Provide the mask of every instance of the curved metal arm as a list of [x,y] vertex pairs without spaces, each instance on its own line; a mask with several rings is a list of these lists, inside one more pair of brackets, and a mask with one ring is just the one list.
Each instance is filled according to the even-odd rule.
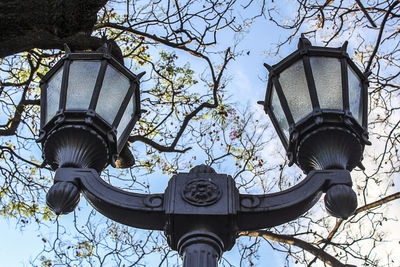
[[[224,193],[228,197],[225,201],[231,206],[230,214],[236,214],[237,230],[255,230],[279,225],[297,218],[308,210],[317,202],[321,195],[334,185],[352,185],[350,173],[346,170],[320,170],[310,172],[308,176],[300,183],[286,190],[276,193],[260,195],[238,194],[234,186],[229,186],[229,192]],[[164,204],[164,194],[141,194],[129,192],[116,188],[102,180],[94,169],[58,168],[55,177],[55,183],[62,182],[74,183],[84,194],[86,198],[96,210],[111,219],[120,223],[142,229],[157,230],[164,230],[169,216],[179,211],[167,212],[165,207],[170,207],[169,203]],[[183,201],[178,193],[168,197],[169,201],[188,204],[191,208],[183,213],[190,215],[201,215],[203,211],[199,212],[195,207]],[[227,179],[233,182],[232,177],[223,174],[210,174],[204,174],[211,180],[217,181],[221,177],[231,177]],[[207,210],[213,214],[225,214],[225,210],[211,204]],[[186,177],[190,181],[199,177],[188,174],[172,177],[171,181],[177,181],[178,177]],[[235,194],[238,198],[240,203],[234,204]],[[179,190],[183,188],[183,184],[178,186]],[[73,198],[74,204],[77,200]]]
[[[95,169],[60,168],[56,171],[55,183],[48,193],[47,202],[57,214],[68,213],[75,208],[79,200],[79,191],[83,192],[86,198],[94,208],[107,217],[120,223],[142,229],[157,230],[164,230],[171,248],[179,251],[184,257],[184,267],[201,266],[216,266],[217,262],[223,251],[230,250],[235,243],[237,231],[250,230],[256,230],[279,225],[292,220],[309,210],[319,198],[323,192],[327,192],[329,201],[325,200],[328,210],[344,218],[354,211],[356,203],[356,196],[349,194],[352,182],[349,171],[345,170],[329,170],[311,171],[305,179],[295,186],[284,191],[271,194],[259,195],[239,194],[232,177],[225,174],[217,174],[212,168],[205,166],[198,166],[188,173],[180,173],[172,177],[164,194],[140,194],[124,191],[108,184],[100,178]],[[203,265],[204,261],[213,262],[208,265]],[[348,206],[347,200],[354,204]]]
[[55,183],[60,182],[69,182],[78,186],[82,191],[87,199],[94,208],[107,217],[117,222],[137,228],[153,230],[163,230],[167,220],[164,212],[163,203],[164,194],[140,194],[126,191],[116,188],[102,180],[97,172],[93,169],[65,168],[58,168],[54,179]]
[[256,195],[240,194],[240,206],[238,210],[237,222],[239,230],[256,230],[276,226],[295,219],[311,208],[318,200],[323,192],[334,185],[342,184],[350,186],[352,185],[351,177],[349,171],[345,170],[322,170],[318,171],[311,171],[305,179],[295,186],[283,191],[275,193],[262,195]]

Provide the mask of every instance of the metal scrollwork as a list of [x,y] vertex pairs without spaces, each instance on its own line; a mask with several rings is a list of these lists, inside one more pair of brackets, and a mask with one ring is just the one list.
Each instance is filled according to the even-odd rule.
[[151,196],[146,196],[143,200],[143,202],[147,207],[154,208],[160,207],[163,203],[163,197],[161,196],[155,195],[149,195]]
[[187,202],[193,205],[200,206],[206,206],[211,205],[217,202],[221,197],[222,193],[218,185],[210,180],[202,179],[195,179],[187,182],[182,192],[182,198]]
[[241,197],[240,203],[242,207],[247,208],[254,208],[260,205],[260,201],[259,197],[255,196],[243,196],[245,197]]

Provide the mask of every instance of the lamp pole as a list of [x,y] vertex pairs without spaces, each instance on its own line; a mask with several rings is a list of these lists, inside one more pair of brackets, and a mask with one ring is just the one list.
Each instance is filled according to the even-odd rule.
[[[356,165],[360,166],[364,145],[368,144],[366,126],[366,100],[367,80],[350,59],[345,51],[345,46],[341,48],[324,48],[312,46],[303,36],[299,43],[299,49],[276,65],[268,67],[270,74],[265,101],[261,102],[269,115],[282,141],[292,163],[296,163],[308,175],[300,183],[284,191],[265,195],[240,194],[231,175],[216,173],[214,169],[205,165],[196,166],[187,173],[179,173],[171,177],[164,194],[138,194],[115,188],[100,178],[101,171],[109,164],[114,165],[122,153],[127,137],[140,115],[139,77],[131,73],[111,56],[107,48],[93,53],[70,53],[42,79],[42,118],[40,142],[42,142],[45,161],[56,171],[54,182],[47,195],[47,204],[58,214],[70,213],[77,206],[81,192],[96,210],[114,221],[137,228],[164,231],[170,247],[183,255],[183,267],[217,266],[223,252],[229,250],[234,246],[238,232],[262,229],[279,225],[299,217],[313,206],[324,192],[326,209],[334,216],[346,219],[353,213],[357,206],[356,194],[351,190],[352,182],[350,172]],[[336,79],[326,75],[327,70],[320,63],[325,60],[331,70],[338,70]],[[90,101],[71,104],[68,99],[78,99],[79,94],[86,94]],[[117,106],[107,106],[112,114],[103,114],[103,98]],[[85,83],[76,83],[74,75],[84,73]],[[297,99],[305,98],[300,107],[292,98],[297,91]],[[110,101],[110,93],[124,96]],[[324,100],[327,89],[333,97]]]

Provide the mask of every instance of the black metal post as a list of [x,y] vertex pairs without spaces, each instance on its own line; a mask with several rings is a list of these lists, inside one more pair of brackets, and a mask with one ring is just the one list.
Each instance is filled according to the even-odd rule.
[[178,174],[172,177],[165,192],[164,199],[164,206],[168,221],[165,230],[168,242],[171,248],[178,251],[183,258],[183,267],[203,267],[205,266],[216,267],[219,260],[223,252],[231,249],[235,243],[237,229],[235,220],[238,206],[239,195],[232,177],[225,174],[217,174],[213,168],[203,165],[194,167],[189,173]]
[[183,256],[183,267],[202,267],[206,266],[211,267],[218,267],[218,261],[221,256],[223,252],[223,243],[221,239],[216,235],[210,232],[204,231],[195,231],[187,234],[183,236],[180,240],[178,244],[178,251],[181,256]]

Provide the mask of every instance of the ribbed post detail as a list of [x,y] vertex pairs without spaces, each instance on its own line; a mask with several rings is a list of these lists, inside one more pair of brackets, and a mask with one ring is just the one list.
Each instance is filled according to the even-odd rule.
[[199,231],[195,231],[187,234],[182,237],[178,245],[178,249],[179,253],[183,256],[183,267],[218,267],[218,261],[222,253],[223,249],[223,244],[219,237],[211,233]]
[[185,248],[183,258],[184,256],[183,263],[183,267],[217,267],[218,263],[218,258],[219,258],[218,254],[215,249],[215,248],[207,244],[193,244]]

